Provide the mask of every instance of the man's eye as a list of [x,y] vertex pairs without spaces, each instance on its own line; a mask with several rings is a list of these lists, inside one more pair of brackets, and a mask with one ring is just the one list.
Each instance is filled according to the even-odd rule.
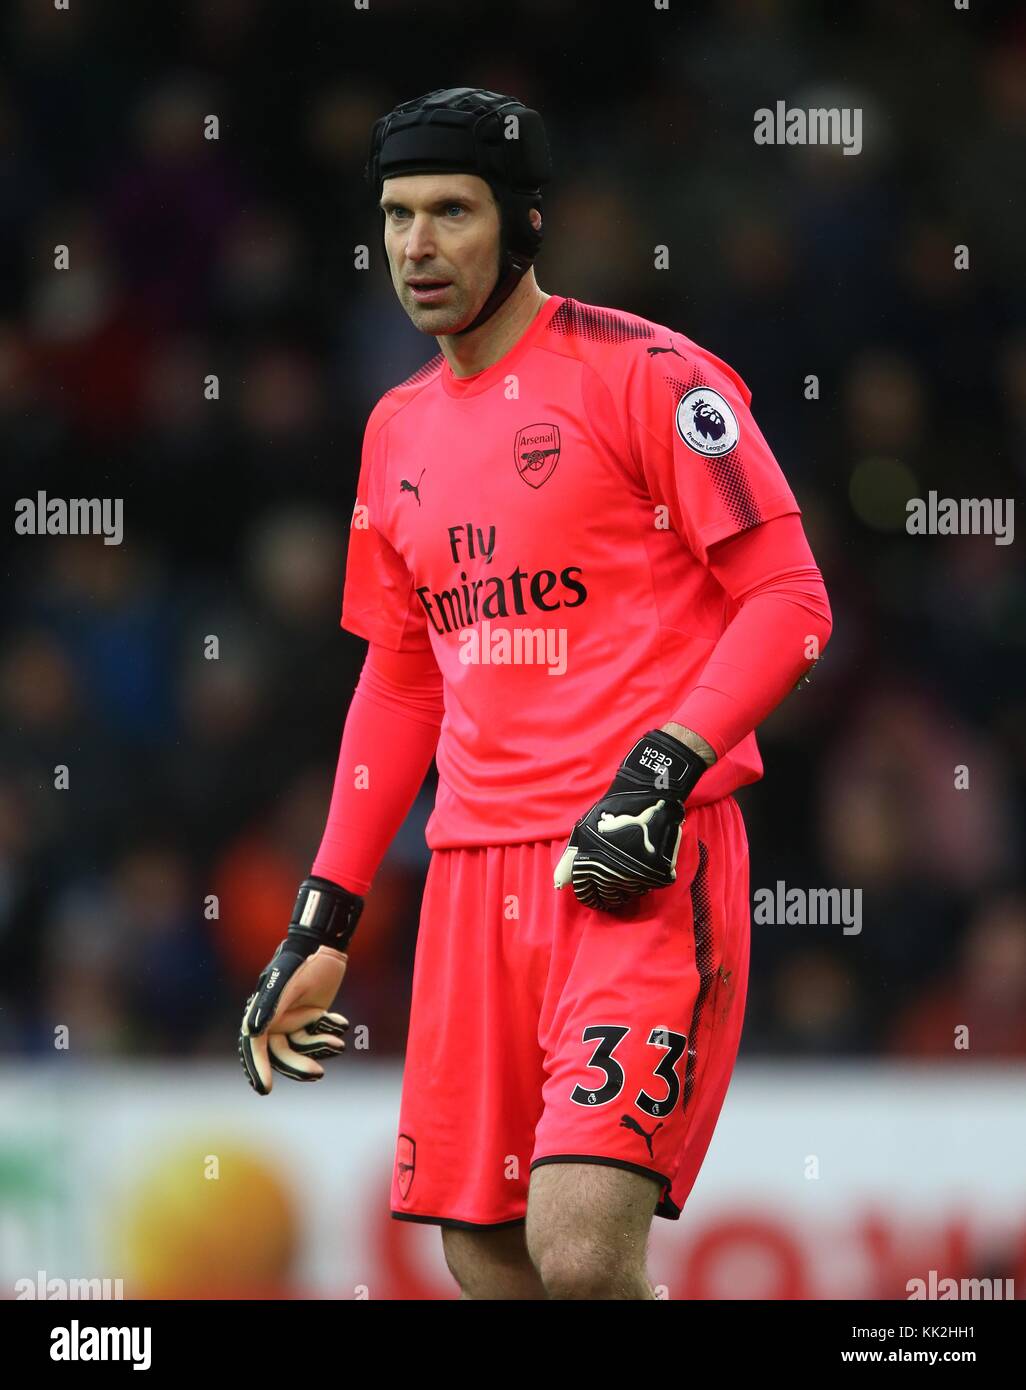
[[448,216],[450,215],[462,213],[465,209],[463,205],[457,203],[449,204],[446,210]]

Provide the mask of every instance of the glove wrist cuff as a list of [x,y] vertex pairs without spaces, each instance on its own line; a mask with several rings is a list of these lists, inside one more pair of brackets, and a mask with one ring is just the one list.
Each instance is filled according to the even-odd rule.
[[289,925],[288,937],[289,947],[305,955],[311,954],[322,945],[346,952],[364,907],[364,900],[328,880],[318,877],[309,877],[301,883]]
[[708,766],[700,755],[679,740],[659,729],[649,732],[638,741],[627,755],[618,771],[614,789],[649,788],[666,793],[668,797],[684,803]]

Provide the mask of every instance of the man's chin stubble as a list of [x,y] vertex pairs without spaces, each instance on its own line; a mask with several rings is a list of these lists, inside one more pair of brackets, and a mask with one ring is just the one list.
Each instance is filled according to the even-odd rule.
[[444,338],[449,334],[453,334],[464,327],[465,314],[442,313],[442,310],[417,309],[416,313],[410,314],[413,326],[425,334],[431,334],[432,338]]
[[462,328],[467,320],[467,315],[463,313],[457,314],[447,306],[434,310],[427,306],[414,305],[412,310],[407,311],[415,328],[422,332],[435,336],[444,336],[452,334]]

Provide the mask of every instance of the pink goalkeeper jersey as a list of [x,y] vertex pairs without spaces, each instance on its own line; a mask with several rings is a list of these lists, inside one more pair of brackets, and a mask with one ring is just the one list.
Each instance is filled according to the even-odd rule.
[[[710,545],[799,507],[749,410],[750,392],[733,369],[677,332],[630,314],[551,295],[518,343],[498,362],[471,377],[456,378],[441,354],[381,398],[368,420],[348,555],[341,622],[347,630],[396,651],[432,649],[443,678],[445,713],[437,748],[438,794],[425,836],[432,849],[560,838],[605,790],[636,737],[669,721],[693,686],[736,606],[705,566]],[[708,803],[761,776],[762,762],[752,733],[703,775],[688,804]]]

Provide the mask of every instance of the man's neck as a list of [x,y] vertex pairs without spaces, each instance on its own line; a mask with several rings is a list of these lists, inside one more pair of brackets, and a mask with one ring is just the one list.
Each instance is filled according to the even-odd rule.
[[440,336],[436,340],[455,376],[466,377],[484,370],[502,358],[524,334],[549,296],[539,288],[532,273],[522,279],[516,290],[479,328],[461,336],[452,335]]

